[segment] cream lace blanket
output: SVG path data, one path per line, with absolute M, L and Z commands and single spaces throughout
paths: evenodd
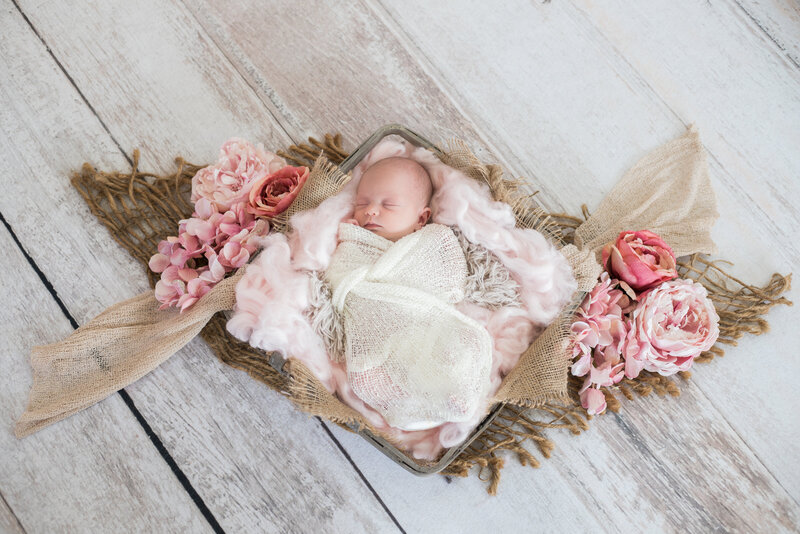
M 477 409 L 488 388 L 492 356 L 492 340 L 484 327 L 452 306 L 464 298 L 467 273 L 467 265 L 462 247 L 452 230 L 441 224 L 430 224 L 394 243 L 356 225 L 341 223 L 339 227 L 339 243 L 324 276 L 331 286 L 333 306 L 343 321 L 348 379 L 356 395 L 380 412 L 391 426 L 408 430 L 432 427 L 447 421 L 456 422 L 469 420 Z

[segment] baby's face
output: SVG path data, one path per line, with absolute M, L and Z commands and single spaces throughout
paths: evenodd
M 356 195 L 354 217 L 358 225 L 392 241 L 396 241 L 402 237 L 411 233 L 425 225 L 430 215 L 430 209 L 427 205 L 430 195 L 430 182 L 427 175 L 414 161 L 403 158 L 390 158 L 376 163 L 365 172 L 358 186 Z

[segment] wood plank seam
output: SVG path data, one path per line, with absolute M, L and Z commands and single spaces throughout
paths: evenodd
M 752 455 L 772 478 L 775 483 L 784 491 L 786 496 L 796 504 L 800 508 L 800 500 L 787 488 L 770 468 L 768 464 L 762 458 L 754 448 L 750 446 L 745 438 L 725 416 L 721 414 L 720 419 L 726 423 L 729 431 L 733 433 L 742 443 L 746 445 Z M 707 403 L 720 414 L 725 413 L 717 405 L 714 401 L 713 395 L 707 394 L 700 384 L 695 383 L 698 389 L 703 395 Z
M 792 57 L 787 49 L 773 36 L 771 32 L 750 13 L 742 4 L 739 0 L 733 0 L 733 1 L 749 19 L 753 23 L 761 30 L 768 40 L 772 42 L 793 65 L 796 69 L 800 70 L 800 63 Z
M 771 218 L 751 196 L 748 192 L 743 189 L 737 181 L 729 177 L 729 172 L 709 146 L 704 144 L 710 161 L 714 162 L 718 166 L 718 171 L 714 176 L 718 179 L 727 178 L 724 183 L 729 187 L 729 191 L 735 192 L 748 205 L 758 210 L 759 219 L 766 225 L 770 227 L 770 232 L 774 235 L 779 235 L 780 231 Z M 655 89 L 649 82 L 618 48 L 609 40 L 605 36 L 602 29 L 595 24 L 593 19 L 579 10 L 585 20 L 614 50 L 617 54 L 630 68 L 636 76 L 650 91 L 654 99 L 658 100 L 678 121 L 685 129 L 689 125 L 666 99 L 662 94 Z M 792 245 L 788 245 L 790 249 L 794 250 L 794 254 L 788 253 L 782 248 L 779 252 L 789 263 L 795 263 L 799 254 Z
M 325 422 L 319 416 L 313 417 L 317 420 L 327 435 L 331 438 L 345 458 L 352 466 L 367 487 L 372 493 L 391 519 L 402 533 L 406 534 L 406 532 L 380 496 L 354 461 L 350 455 L 333 434 Z
M 475 125 L 476 131 L 494 154 L 507 169 L 512 170 L 503 160 L 482 130 L 492 130 L 488 125 L 477 122 L 474 118 L 466 114 L 465 109 L 454 97 L 464 99 L 463 95 L 435 68 L 425 52 L 413 44 L 413 38 L 406 33 L 402 24 L 394 19 L 391 14 L 379 0 L 368 2 L 376 15 L 386 23 L 387 18 L 393 25 L 386 24 L 394 33 L 407 52 L 414 57 L 436 84 L 450 97 L 454 104 L 471 123 Z M 601 28 L 597 27 L 593 20 L 584 13 L 579 10 L 586 22 L 617 52 L 617 56 L 627 64 L 640 82 L 648 88 L 654 99 L 667 109 L 684 128 L 688 127 L 688 123 L 682 117 L 670 104 L 639 72 L 627 59 L 625 55 L 612 43 L 605 39 Z M 780 229 L 776 227 L 769 217 L 751 197 L 747 192 L 743 190 L 735 180 L 727 179 L 725 184 L 749 205 L 758 207 L 760 218 L 766 224 L 770 226 L 770 231 L 777 235 L 781 234 Z M 718 166 L 720 172 L 717 177 L 729 174 L 709 147 L 706 147 L 709 156 Z M 799 253 L 790 246 L 794 253 L 783 250 L 778 251 L 787 261 L 794 263 Z M 523 168 L 523 172 L 530 178 L 536 178 L 535 174 Z M 550 202 L 545 198 L 541 198 L 547 207 L 551 207 Z
M 198 28 L 202 29 L 208 39 L 228 62 L 244 83 L 253 93 L 262 104 L 264 108 L 270 115 L 281 130 L 295 145 L 302 143 L 305 139 L 295 137 L 289 132 L 281 119 L 287 118 L 284 113 L 282 115 L 273 101 L 268 102 L 263 99 L 258 87 L 254 87 L 256 80 L 248 76 L 246 72 L 242 72 L 239 67 L 240 63 L 245 63 L 244 54 L 237 62 L 229 56 L 228 49 L 220 45 L 213 33 L 209 32 L 207 28 L 197 18 L 194 12 L 188 8 L 183 0 L 178 0 L 185 11 L 195 22 Z M 228 43 L 229 49 L 234 50 L 238 47 L 233 43 Z M 269 91 L 263 88 L 266 95 L 274 94 L 274 91 Z M 252 65 L 247 65 L 252 67 L 253 72 L 258 72 Z M 276 150 L 280 147 L 272 147 Z
M 214 531 L 218 533 L 224 533 L 218 522 L 186 476 L 169 453 L 159 438 L 136 407 L 123 387 L 118 393 L 156 449 Z M 78 324 L 59 297 L 52 285 L 21 243 L 5 217 L 0 212 L 0 220 L 7 230 L 20 251 L 55 301 L 73 328 L 77 330 Z
M 22 525 L 20 520 L 5 498 L 1 489 L 0 491 L 0 501 L 10 512 L 15 520 L 17 525 L 22 532 L 28 532 Z
M 132 167 L 133 162 L 117 140 L 112 134 L 110 130 L 83 93 L 77 85 L 72 76 L 68 73 L 63 65 L 54 54 L 50 46 L 44 40 L 38 31 L 18 4 L 16 0 L 11 0 L 14 5 L 27 24 L 45 48 L 47 52 L 67 79 L 72 87 L 76 90 L 81 99 L 98 121 L 103 129 L 118 148 L 123 156 Z
M 785 234 L 777 225 L 769 214 L 765 212 L 762 206 L 754 200 L 750 193 L 742 188 L 738 181 L 733 178 L 728 170 L 710 146 L 704 144 L 710 162 L 716 163 L 718 170 L 713 176 L 720 180 L 725 179 L 724 183 L 728 186 L 728 190 L 734 193 L 748 205 L 757 210 L 759 220 L 768 228 L 772 236 Z M 579 9 L 586 22 L 594 28 L 601 37 L 615 50 L 617 54 L 631 69 L 638 79 L 650 89 L 653 96 L 657 100 L 669 110 L 684 127 L 688 126 L 687 122 L 683 120 L 682 116 L 677 112 L 673 108 L 663 95 L 659 92 L 641 75 L 639 71 L 616 46 L 605 35 L 602 28 L 597 25 L 592 17 Z M 791 240 L 787 240 L 789 245 L 777 252 L 788 262 L 796 265 L 800 258 L 800 251 L 793 245 Z
M 374 14 L 397 39 L 397 41 L 436 85 L 459 112 L 465 120 L 473 126 L 475 132 L 480 140 L 506 172 L 510 172 L 514 169 L 503 153 L 492 140 L 491 136 L 485 134 L 486 126 L 477 123 L 460 102 L 465 99 L 456 88 L 448 81 L 446 76 L 440 71 L 430 59 L 414 42 L 413 38 L 407 34 L 402 24 L 398 22 L 379 0 L 369 0 L 367 3 Z M 526 170 L 526 175 L 535 178 L 535 174 Z M 563 211 L 563 206 L 557 206 L 553 211 Z
M 98 105 L 98 109 L 99 109 L 105 113 L 105 110 L 104 110 L 102 105 L 100 105 L 100 102 L 96 102 Z M 240 66 L 243 72 L 246 72 L 247 67 L 247 63 L 246 65 L 242 67 Z M 65 59 L 69 56 L 63 56 L 67 65 L 71 63 Z M 234 58 L 236 57 L 236 53 L 234 53 L 232 54 L 229 55 Z M 76 70 L 72 65 L 70 70 L 74 72 Z M 34 13 L 31 13 L 32 17 L 34 17 L 34 20 L 37 20 L 35 17 Z M 225 43 L 226 42 L 224 38 L 219 42 Z M 258 82 L 260 82 L 260 79 L 257 78 L 256 86 L 257 84 L 258 86 Z M 348 446 L 349 450 L 353 450 L 352 446 Z M 117 126 L 112 122 L 111 125 L 113 127 Z M 95 97 L 93 97 L 93 100 L 97 101 L 98 99 Z M 91 95 L 92 94 L 90 91 L 87 93 Z M 48 38 L 52 41 L 53 39 L 49 37 Z M 342 441 L 346 443 L 347 442 L 343 439 Z M 44 32 L 44 34 L 47 34 L 47 32 Z M 266 95 L 269 97 L 272 95 Z M 264 100 L 267 100 L 267 98 L 264 98 Z M 56 47 L 57 50 L 60 48 Z M 80 80 L 80 77 L 77 78 Z M 359 462 L 362 463 L 363 466 L 363 462 Z M 373 477 L 373 481 L 374 479 L 374 475 Z M 403 517 L 402 515 L 399 517 Z M 401 512 L 403 511 L 401 510 L 400 510 Z M 38 25 L 38 20 L 37 22 Z M 368 465 L 367 468 L 369 467 Z

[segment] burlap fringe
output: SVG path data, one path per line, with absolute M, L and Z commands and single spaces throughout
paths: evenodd
M 191 178 L 201 167 L 176 157 L 177 170 L 167 177 L 138 171 L 139 151 L 133 152 L 133 167 L 130 173 L 108 173 L 96 170 L 87 164 L 72 176 L 72 184 L 80 193 L 93 213 L 108 229 L 115 240 L 146 267 L 160 240 L 175 234 L 178 220 L 190 216 L 193 208 L 190 202 Z M 531 451 L 531 443 L 542 457 L 549 458 L 555 445 L 546 435 L 546 429 L 562 429 L 576 435 L 589 428 L 588 421 L 593 418 L 579 405 L 577 392 L 584 379 L 570 376 L 567 394 L 563 400 L 546 402 L 534 408 L 505 405 L 494 422 L 441 473 L 447 476 L 466 476 L 476 468 L 479 478 L 487 482 L 489 494 L 496 494 L 507 451 L 516 456 L 521 464 L 537 467 L 541 464 Z M 720 315 L 720 336 L 716 345 L 695 360 L 703 364 L 724 353 L 719 344 L 736 345 L 736 340 L 746 333 L 758 335 L 768 330 L 768 323 L 763 317 L 774 305 L 792 303 L 781 295 L 790 288 L 791 277 L 775 273 L 764 287 L 746 284 L 721 269 L 722 260 L 711 260 L 701 255 L 692 255 L 679 263 L 680 276 L 691 278 L 705 286 Z M 452 140 L 444 152 L 458 156 L 452 161 L 467 159 L 473 163 L 459 169 L 489 186 L 495 199 L 511 204 L 520 226 L 542 231 L 561 244 L 571 244 L 574 231 L 584 220 L 567 214 L 547 214 L 535 203 L 534 193 L 523 179 L 505 179 L 499 165 L 483 165 L 460 140 Z M 316 380 L 305 367 L 291 359 L 287 365 L 289 380 L 272 368 L 261 352 L 227 335 L 224 314 L 217 314 L 200 333 L 221 361 L 246 372 L 272 389 L 292 399 L 301 408 L 315 403 L 302 401 L 327 392 L 320 388 L 308 388 Z M 615 387 L 603 388 L 609 411 L 616 412 L 622 407 L 617 394 L 631 400 L 637 395 L 681 395 L 675 377 L 665 377 L 644 371 L 635 380 L 625 379 Z M 341 135 L 326 134 L 322 142 L 314 138 L 276 153 L 293 164 L 312 167 L 322 154 L 334 164 L 340 163 L 349 155 L 342 147 Z M 343 405 L 344 410 L 330 419 L 344 428 L 356 420 L 353 410 Z M 680 372 L 676 377 L 684 381 L 691 376 L 689 372 Z M 285 231 L 286 219 L 280 219 L 275 226 Z M 159 276 L 147 270 L 153 286 Z M 582 215 L 585 220 L 589 214 L 584 205 Z

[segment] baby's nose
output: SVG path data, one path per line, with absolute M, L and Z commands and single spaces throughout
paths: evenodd
M 364 212 L 368 215 L 377 215 L 379 211 L 378 206 L 373 204 L 373 205 L 368 206 L 367 210 Z

